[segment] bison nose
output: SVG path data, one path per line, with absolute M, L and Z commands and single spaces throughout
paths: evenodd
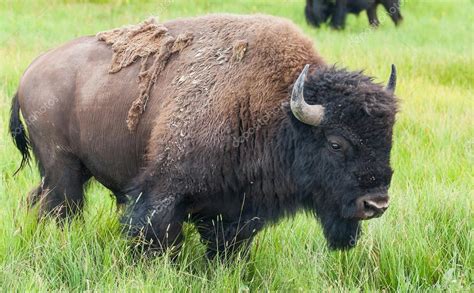
M 363 220 L 369 219 L 381 216 L 389 206 L 389 197 L 384 194 L 382 195 L 366 195 L 361 197 L 356 200 L 357 212 L 357 217 Z

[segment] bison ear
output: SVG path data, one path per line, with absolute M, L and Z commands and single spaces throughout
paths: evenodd
M 291 111 L 296 118 L 303 123 L 313 126 L 318 126 L 322 121 L 324 117 L 324 107 L 321 105 L 310 105 L 306 103 L 303 92 L 304 92 L 304 86 L 306 78 L 309 68 L 309 63 L 304 68 L 295 82 L 293 86 L 290 102 Z
M 386 91 L 390 92 L 388 93 L 394 94 L 396 88 L 397 76 L 396 68 L 394 64 L 392 64 L 391 67 L 391 72 L 390 77 L 388 83 L 386 87 Z

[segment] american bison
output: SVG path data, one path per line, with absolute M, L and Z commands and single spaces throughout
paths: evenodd
M 377 27 L 380 23 L 377 16 L 377 5 L 382 4 L 393 21 L 397 25 L 401 22 L 403 18 L 400 11 L 400 0 L 306 0 L 305 15 L 309 24 L 318 27 L 322 24 L 330 21 L 331 28 L 342 29 L 345 27 L 345 20 L 348 13 L 358 14 L 363 11 L 366 10 L 370 25 L 373 27 Z
M 28 161 L 30 147 L 38 162 L 42 182 L 29 194 L 30 202 L 39 204 L 40 216 L 51 214 L 62 220 L 82 211 L 84 203 L 84 186 L 92 177 L 112 191 L 119 202 L 128 205 L 122 221 L 129 236 L 142 240 L 158 250 L 180 246 L 183 221 L 193 221 L 207 246 L 210 257 L 225 250 L 233 251 L 251 240 L 263 227 L 302 210 L 310 211 L 319 219 L 330 247 L 340 249 L 353 247 L 360 234 L 360 221 L 380 216 L 388 207 L 388 190 L 391 179 L 390 154 L 397 103 L 394 95 L 396 76 L 394 66 L 387 87 L 382 86 L 363 74 L 328 65 L 316 52 L 310 39 L 288 20 L 270 16 L 209 15 L 202 17 L 176 20 L 159 24 L 152 20 L 139 25 L 76 39 L 38 57 L 25 71 L 12 104 L 10 131 L 17 147 L 23 155 L 22 166 Z M 20 109 L 28 128 L 27 135 L 20 119 Z

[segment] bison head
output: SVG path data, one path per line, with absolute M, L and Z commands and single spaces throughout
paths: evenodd
M 384 88 L 360 72 L 352 72 L 332 67 L 319 67 L 310 74 L 308 64 L 294 84 L 289 112 L 294 130 L 294 159 L 292 163 L 293 177 L 300 193 L 307 195 L 309 205 L 321 221 L 325 235 L 330 247 L 340 249 L 353 247 L 356 243 L 360 232 L 360 220 L 365 220 L 381 216 L 388 207 L 389 201 L 388 190 L 393 172 L 390 166 L 390 154 L 392 143 L 392 133 L 397 105 L 394 95 L 396 80 L 394 65 L 388 86 Z

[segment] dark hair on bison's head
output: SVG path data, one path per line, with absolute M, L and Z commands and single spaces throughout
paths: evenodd
M 362 71 L 349 71 L 345 69 L 341 69 L 334 66 L 317 68 L 308 77 L 304 90 L 304 95 L 308 104 L 322 104 L 326 107 L 324 124 L 347 122 L 353 123 L 353 115 L 358 115 L 360 120 L 364 118 L 378 118 L 379 122 L 394 122 L 394 118 L 398 108 L 396 99 L 391 92 L 386 90 L 383 85 L 374 83 L 374 78 L 369 76 L 364 75 Z
M 305 194 L 309 201 L 308 207 L 315 212 L 321 221 L 326 237 L 331 248 L 349 248 L 355 245 L 360 233 L 359 221 L 381 215 L 388 206 L 388 190 L 393 172 L 390 166 L 390 154 L 392 143 L 392 131 L 397 110 L 397 102 L 391 90 L 385 88 L 360 72 L 353 72 L 333 67 L 319 67 L 310 72 L 304 82 L 303 95 L 307 105 L 318 105 L 324 109 L 324 116 L 317 126 L 303 123 L 301 117 L 292 106 L 288 113 L 294 129 L 292 140 L 295 147 L 295 155 L 291 168 L 295 182 L 300 192 Z M 295 87 L 299 85 L 297 80 Z

